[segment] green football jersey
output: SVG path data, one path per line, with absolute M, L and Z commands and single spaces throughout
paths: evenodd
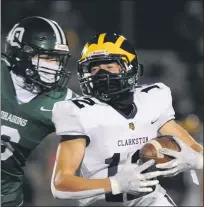
M 1 194 L 5 195 L 13 192 L 21 185 L 23 177 L 23 168 L 28 157 L 31 151 L 34 150 L 47 135 L 55 131 L 54 123 L 53 125 L 52 120 L 52 110 L 53 106 L 56 102 L 64 100 L 69 99 L 76 96 L 70 89 L 67 89 L 62 92 L 53 91 L 46 94 L 42 94 L 37 96 L 29 102 L 23 104 L 19 104 L 16 97 L 16 93 L 10 73 L 8 63 L 5 59 L 1 59 L 1 168 L 2 172 L 1 189 Z

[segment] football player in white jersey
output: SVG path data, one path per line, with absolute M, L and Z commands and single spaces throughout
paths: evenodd
M 125 37 L 120 35 L 103 33 L 96 36 L 85 45 L 78 63 L 78 75 L 82 91 L 85 96 L 68 101 L 64 101 L 56 103 L 53 110 L 53 115 L 52 119 L 55 124 L 57 134 L 62 136 L 57 153 L 56 161 L 51 182 L 51 188 L 53 196 L 60 199 L 78 199 L 81 206 L 87 205 L 116 206 L 173 206 L 175 205 L 166 192 L 158 183 L 157 177 L 163 175 L 173 175 L 187 169 L 195 169 L 202 168 L 201 160 L 203 156 L 199 153 L 188 147 L 194 145 L 197 151 L 202 151 L 202 147 L 183 129 L 177 125 L 174 119 L 175 112 L 172 106 L 172 99 L 170 89 L 162 83 L 142 86 L 137 86 L 137 82 L 142 72 L 142 67 L 138 62 L 137 56 L 134 48 Z M 146 170 L 155 163 L 151 160 L 142 165 L 138 166 L 139 151 L 143 145 L 152 139 L 158 136 L 158 134 L 167 134 L 179 137 L 182 142 L 182 151 L 175 155 L 177 163 L 156 166 L 167 170 L 161 171 L 147 172 Z M 192 159 L 187 160 L 183 159 L 183 154 L 187 152 L 192 154 Z M 81 177 L 75 174 L 80 165 Z M 172 153 L 168 151 L 163 150 L 163 153 Z

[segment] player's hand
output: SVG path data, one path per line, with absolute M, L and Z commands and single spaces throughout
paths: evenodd
M 145 173 L 141 173 L 153 165 L 156 162 L 153 160 L 151 160 L 139 166 L 136 163 L 134 164 L 131 163 L 131 156 L 129 156 L 123 168 L 114 176 L 113 177 L 109 177 L 111 185 L 112 190 L 112 194 L 117 194 L 126 192 L 127 193 L 136 194 L 142 192 L 151 192 L 153 191 L 152 187 L 158 184 L 160 182 L 157 180 L 150 180 L 157 177 L 161 175 L 160 171 Z
M 166 177 L 169 177 L 174 176 L 178 174 L 187 170 L 190 170 L 203 169 L 203 157 L 202 153 L 200 153 L 194 150 L 190 147 L 184 142 L 180 139 L 176 137 L 173 137 L 174 139 L 179 145 L 182 151 L 178 152 L 168 149 L 164 148 L 160 149 L 160 153 L 176 158 L 166 163 L 158 164 L 155 166 L 159 169 L 167 169 L 163 171 L 163 175 Z

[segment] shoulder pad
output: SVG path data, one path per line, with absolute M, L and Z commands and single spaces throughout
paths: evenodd
M 85 135 L 85 133 L 82 125 L 81 122 L 79 110 L 77 112 L 76 108 L 71 100 L 66 100 L 68 101 L 62 101 L 55 103 L 52 113 L 52 122 L 54 123 L 57 135 Z
M 78 112 L 77 109 L 71 100 L 67 100 L 63 101 L 60 101 L 55 103 L 52 110 L 52 120 L 54 123 L 59 120 L 63 117 L 67 117 L 70 116 L 70 115 L 75 117 L 78 116 Z
M 172 101 L 171 91 L 169 87 L 164 84 L 160 82 L 159 83 L 155 83 L 150 85 L 144 85 L 137 89 L 135 95 L 141 97 L 141 101 L 142 100 L 145 102 L 149 101 L 150 102 L 153 104 L 154 103 L 158 105 L 169 105 Z
M 151 92 L 155 92 L 155 89 L 157 89 L 156 91 L 163 89 L 164 90 L 170 90 L 169 87 L 164 84 L 160 82 L 158 83 L 150 84 L 140 85 L 137 89 L 136 87 L 136 91 L 147 93 Z
M 62 101 L 59 101 L 54 104 L 52 111 L 53 113 L 57 111 L 58 113 L 61 112 L 63 113 L 63 111 L 66 113 L 74 113 L 72 112 L 76 110 L 76 109 L 74 110 L 75 107 L 74 106 L 73 102 L 70 100 L 66 100 Z

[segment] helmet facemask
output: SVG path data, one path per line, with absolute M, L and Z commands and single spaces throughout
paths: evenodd
M 66 87 L 71 73 L 67 69 L 67 65 L 70 55 L 69 51 L 59 50 L 45 50 L 32 45 L 24 44 L 22 42 L 20 48 L 15 49 L 17 50 L 12 50 L 12 59 L 14 64 L 13 67 L 13 71 L 17 73 L 17 75 L 21 75 L 24 79 L 25 83 L 25 88 L 35 93 L 48 92 L 46 91 L 55 90 L 60 91 Z
M 97 55 L 90 57 L 86 58 L 79 62 L 78 69 L 78 74 L 81 87 L 84 95 L 94 96 L 104 101 L 107 101 L 115 99 L 126 92 L 134 91 L 135 87 L 136 87 L 137 81 L 140 75 L 140 65 L 138 65 L 137 60 L 133 60 L 134 66 L 130 63 L 126 55 L 120 55 L 112 54 L 110 55 Z M 97 64 L 99 62 L 105 63 L 112 62 L 116 63 L 120 65 L 121 69 L 120 73 L 112 73 L 108 71 L 101 69 L 94 75 L 91 74 L 91 68 L 93 64 Z

